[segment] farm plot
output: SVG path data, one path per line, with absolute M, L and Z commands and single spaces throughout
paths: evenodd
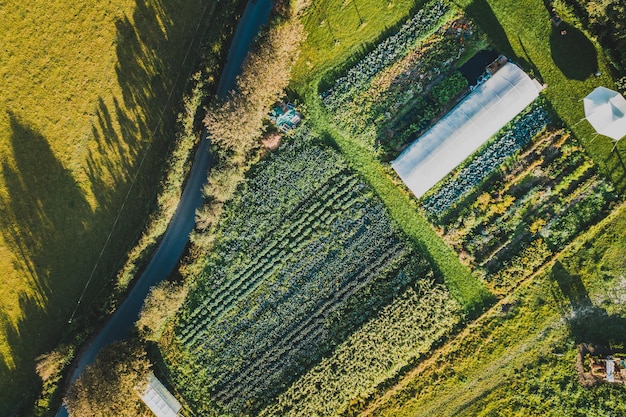
M 220 231 L 219 241 L 190 294 L 176 328 L 176 340 L 187 361 L 171 363 L 176 383 L 194 407 L 203 412 L 225 412 L 239 415 L 257 412 L 307 370 L 318 362 L 396 297 L 403 293 L 418 279 L 433 276 L 429 264 L 411 248 L 390 221 L 383 205 L 348 167 L 336 152 L 316 144 L 305 130 L 301 130 L 297 137 L 257 167 L 237 199 L 229 207 Z M 213 405 L 211 411 L 206 408 L 210 401 Z
M 467 90 L 468 82 L 455 68 L 465 58 L 485 45 L 485 37 L 464 17 L 442 2 L 431 2 L 402 26 L 398 32 L 386 39 L 347 72 L 345 76 L 338 78 L 330 88 L 322 94 L 324 104 L 337 125 L 370 146 L 375 146 L 389 153 L 397 153 L 401 147 L 427 128 L 431 121 L 447 110 L 457 97 Z
M 599 175 L 595 166 L 569 132 L 548 124 L 547 115 L 542 107 L 536 107 L 507 128 L 455 173 L 445 180 L 424 201 L 424 205 L 436 225 L 441 227 L 445 236 L 460 254 L 481 271 L 494 292 L 502 294 L 538 268 L 575 238 L 580 232 L 604 217 L 617 197 L 612 186 Z
M 429 280 L 421 280 L 415 288 L 411 288 L 381 312 L 379 316 L 369 322 L 351 336 L 328 357 L 297 381 L 273 404 L 262 411 L 260 416 L 273 416 L 332 415 L 349 414 L 351 407 L 358 404 L 384 382 L 391 379 L 402 369 L 425 354 L 443 337 L 447 335 L 459 321 L 460 313 L 460 306 L 442 285 L 436 284 Z

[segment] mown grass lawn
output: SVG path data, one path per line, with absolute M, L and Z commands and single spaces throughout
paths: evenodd
M 412 8 L 424 1 L 405 0 L 326 0 L 312 2 L 304 18 L 304 22 L 308 37 L 303 45 L 300 57 L 292 72 L 292 85 L 298 89 L 304 87 L 311 79 L 328 70 L 343 65 L 346 58 L 359 53 L 365 45 L 375 41 L 386 28 L 391 28 L 406 17 Z
M 67 330 L 67 320 L 112 229 L 111 243 L 104 252 L 77 317 L 84 318 L 112 287 L 114 274 L 141 229 L 148 210 L 153 204 L 163 162 L 173 134 L 175 115 L 184 85 L 198 56 L 201 39 L 209 30 L 216 3 L 201 1 L 114 0 L 110 2 L 73 2 L 36 0 L 29 2 L 10 1 L 0 6 L 0 92 L 0 278 L 0 415 L 10 415 L 21 402 L 29 402 L 38 383 L 35 374 L 35 357 L 53 347 Z M 124 199 L 137 172 L 137 180 L 125 204 Z M 113 229 L 116 216 L 123 205 L 119 221 Z

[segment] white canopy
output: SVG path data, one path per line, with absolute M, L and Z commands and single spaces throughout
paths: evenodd
M 616 141 L 626 136 L 626 100 L 622 95 L 617 92 L 604 87 L 598 87 L 583 99 L 586 118 L 598 133 L 609 137 Z
M 518 67 L 511 63 L 507 63 L 483 84 L 479 86 L 451 111 L 407 148 L 392 164 L 393 168 L 416 196 L 420 197 L 477 149 L 532 102 L 538 95 L 542 87 L 538 82 L 532 79 Z

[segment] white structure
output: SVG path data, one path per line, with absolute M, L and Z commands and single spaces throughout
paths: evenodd
M 609 382 L 615 382 L 614 374 L 615 368 L 615 364 L 614 360 L 610 357 L 605 360 L 606 366 L 606 380 Z
M 181 408 L 181 404 L 176 399 L 155 376 L 153 373 L 150 373 L 148 380 L 148 384 L 141 398 L 144 402 L 157 417 L 177 417 L 178 413 Z
M 583 99 L 585 113 L 585 117 L 598 133 L 609 137 L 615 141 L 617 141 L 626 136 L 626 98 L 617 92 L 604 87 L 598 87 Z
M 536 98 L 543 87 L 512 63 L 507 63 L 490 78 L 478 87 L 437 123 L 411 144 L 391 165 L 415 196 L 420 197 L 470 155 L 532 102 Z

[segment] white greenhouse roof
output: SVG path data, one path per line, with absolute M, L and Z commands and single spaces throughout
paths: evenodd
M 141 397 L 144 402 L 157 417 L 176 417 L 181 408 L 181 404 L 176 399 L 158 379 L 151 373 L 148 380 L 148 386 Z
M 507 63 L 485 82 L 477 87 L 462 101 L 438 122 L 410 145 L 391 165 L 412 192 L 419 198 L 470 155 L 532 102 L 537 97 L 542 87 L 537 81 L 532 79 L 516 65 Z

